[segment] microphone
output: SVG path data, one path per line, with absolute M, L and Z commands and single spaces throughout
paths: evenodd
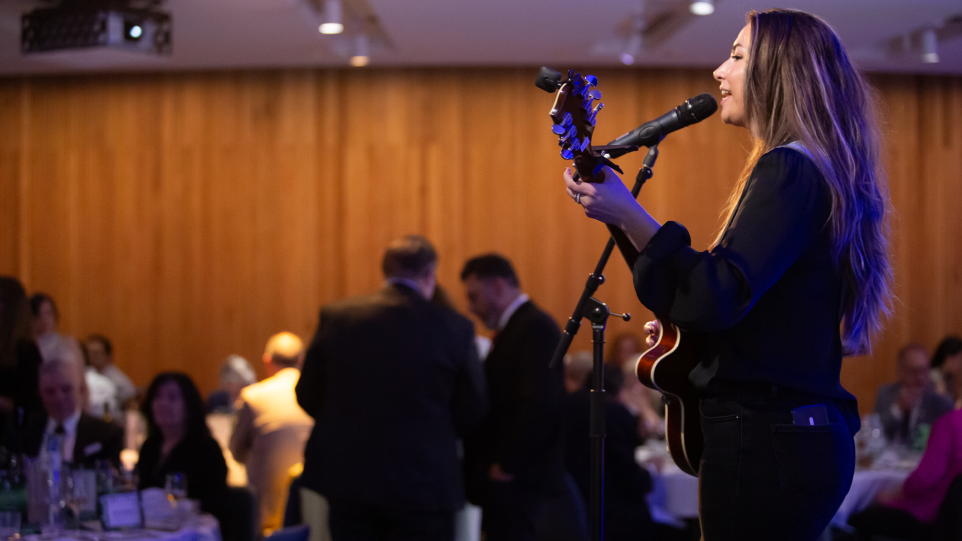
M 641 146 L 650 147 L 662 141 L 669 133 L 699 122 L 715 113 L 718 107 L 716 100 L 711 94 L 705 93 L 689 99 L 667 113 L 652 121 L 647 122 L 610 142 L 607 146 Z

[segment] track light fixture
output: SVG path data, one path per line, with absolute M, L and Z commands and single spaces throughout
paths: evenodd
M 712 14 L 714 11 L 714 5 L 713 0 L 695 0 L 690 4 L 689 8 L 690 12 L 694 14 L 703 16 Z
M 626 65 L 633 65 L 637 56 L 641 49 L 642 41 L 642 37 L 640 33 L 636 33 L 631 35 L 626 44 L 624 51 L 621 53 L 620 58 L 621 62 Z
M 923 31 L 921 35 L 921 58 L 924 63 L 937 63 L 940 61 L 938 51 L 938 42 L 936 32 L 932 27 Z
M 362 32 L 356 35 L 354 39 L 354 53 L 350 60 L 351 66 L 358 67 L 363 67 L 369 65 L 369 43 L 367 35 Z
M 325 0 L 323 13 L 324 21 L 319 28 L 320 33 L 329 35 L 342 33 L 344 29 L 343 22 L 341 0 Z

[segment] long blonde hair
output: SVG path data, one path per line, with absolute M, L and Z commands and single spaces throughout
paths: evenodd
M 858 70 L 851 64 L 836 34 L 828 24 L 813 15 L 793 10 L 774 9 L 748 13 L 751 36 L 744 90 L 746 122 L 756 139 L 745 168 L 731 195 L 724 211 L 730 219 L 751 172 L 764 154 L 776 147 L 796 141 L 806 148 L 825 179 L 832 197 L 831 213 L 828 220 L 833 238 L 833 256 L 843 280 L 842 319 L 842 343 L 846 354 L 870 352 L 872 335 L 878 331 L 887 315 L 892 273 L 888 260 L 887 247 L 889 204 L 885 176 L 880 164 L 879 135 L 876 123 L 874 92 Z M 724 233 L 723 229 L 714 243 L 719 243 Z

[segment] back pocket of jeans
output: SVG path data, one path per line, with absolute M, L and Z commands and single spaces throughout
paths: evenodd
M 826 425 L 812 426 L 801 426 L 790 424 L 776 424 L 772 426 L 774 448 L 781 490 L 788 494 L 815 501 L 821 501 L 837 498 L 842 485 L 847 483 L 843 470 L 848 470 L 846 448 L 841 438 L 850 437 L 842 421 Z

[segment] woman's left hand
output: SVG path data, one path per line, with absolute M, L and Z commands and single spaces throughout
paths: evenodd
M 602 169 L 604 181 L 600 183 L 590 183 L 579 180 L 573 180 L 571 168 L 566 168 L 564 175 L 568 195 L 574 199 L 583 206 L 588 217 L 625 229 L 627 225 L 641 209 L 629 190 L 613 170 L 606 166 Z

